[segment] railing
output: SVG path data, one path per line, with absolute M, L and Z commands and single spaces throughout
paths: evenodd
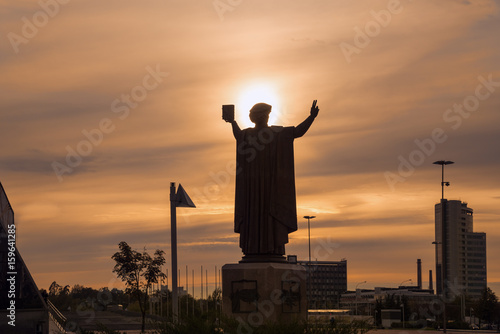
M 66 333 L 65 329 L 64 328 L 65 325 L 67 320 L 65 316 L 49 301 L 51 300 L 47 300 L 47 304 L 49 308 L 49 316 L 51 320 L 55 323 L 58 328 L 62 333 Z

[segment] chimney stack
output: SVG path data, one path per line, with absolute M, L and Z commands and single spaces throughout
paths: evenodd
M 417 259 L 417 283 L 418 289 L 422 289 L 422 278 L 421 259 Z
M 433 290 L 433 281 L 432 270 L 429 270 L 429 290 Z

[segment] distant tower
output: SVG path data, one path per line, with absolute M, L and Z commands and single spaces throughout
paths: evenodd
M 486 233 L 473 233 L 473 209 L 467 207 L 467 203 L 456 200 L 448 200 L 444 198 L 444 186 L 450 186 L 449 182 L 444 181 L 444 166 L 455 163 L 452 161 L 439 160 L 432 164 L 442 165 L 442 177 L 441 181 L 442 193 L 441 201 L 435 205 L 435 241 L 433 242 L 436 246 L 436 288 L 437 294 L 443 294 L 447 297 L 453 297 L 461 292 L 475 299 L 479 298 L 483 289 L 487 286 L 486 265 Z
M 441 202 L 435 205 L 435 216 L 436 258 L 436 289 L 438 294 L 443 294 L 443 281 L 449 293 L 456 293 L 456 291 L 461 291 L 467 295 L 475 299 L 479 298 L 483 289 L 487 286 L 486 261 L 486 233 L 481 233 L 473 232 L 473 210 L 459 200 L 450 200 L 442 199 Z
M 432 270 L 429 270 L 429 285 L 428 289 L 431 290 L 433 290 L 433 279 Z
M 421 259 L 417 259 L 417 283 L 418 289 L 422 289 L 422 274 Z

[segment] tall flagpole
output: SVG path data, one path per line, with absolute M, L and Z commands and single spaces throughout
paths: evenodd
M 170 187 L 170 195 L 171 217 L 171 248 L 172 282 L 172 303 L 173 321 L 175 324 L 178 320 L 178 299 L 177 264 L 177 243 L 176 220 L 176 187 L 175 182 L 171 182 Z

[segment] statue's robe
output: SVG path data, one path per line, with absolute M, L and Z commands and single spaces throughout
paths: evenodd
M 260 129 L 249 128 L 241 131 L 237 137 L 237 157 L 234 231 L 240 234 L 240 247 L 245 255 L 257 255 L 262 254 L 281 255 L 285 254 L 285 245 L 288 241 L 288 234 L 297 230 L 296 198 L 294 176 L 294 155 L 293 151 L 294 131 L 295 127 L 281 127 L 274 126 Z

